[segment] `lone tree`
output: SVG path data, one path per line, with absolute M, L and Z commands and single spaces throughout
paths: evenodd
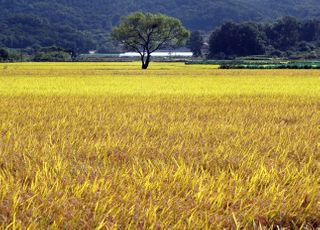
M 141 57 L 142 69 L 147 69 L 149 65 L 152 53 L 163 48 L 174 48 L 184 45 L 189 36 L 189 32 L 178 19 L 161 14 L 156 14 L 137 12 L 129 15 L 129 16 L 122 18 L 119 26 L 113 29 L 112 34 L 113 39 L 123 44 L 126 49 L 139 53 Z

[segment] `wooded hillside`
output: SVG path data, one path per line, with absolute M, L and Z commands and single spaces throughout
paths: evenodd
M 0 0 L 0 46 L 15 48 L 20 48 L 46 46 L 56 45 L 69 48 L 77 48 L 80 52 L 98 48 L 103 49 L 108 49 L 112 48 L 107 35 L 111 28 L 118 23 L 120 18 L 130 12 L 139 10 L 153 12 L 161 12 L 181 19 L 186 26 L 191 30 L 198 30 L 209 31 L 227 21 L 234 21 L 238 22 L 247 21 L 266 21 L 287 15 L 291 15 L 300 18 L 320 17 L 320 5 L 317 0 L 303 0 L 299 1 L 293 0 L 223 0 L 143 0 L 139 1 L 129 0 L 120 0 L 116 1 L 110 0 L 35 0 L 31 2 L 27 0 Z

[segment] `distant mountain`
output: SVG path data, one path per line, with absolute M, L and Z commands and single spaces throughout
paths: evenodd
M 112 45 L 108 41 L 108 33 L 119 21 L 121 17 L 131 12 L 136 11 L 161 12 L 181 19 L 186 26 L 191 30 L 198 30 L 209 31 L 227 21 L 234 21 L 238 22 L 247 21 L 266 21 L 288 15 L 294 16 L 300 18 L 320 17 L 320 7 L 319 0 L 138 0 L 49 0 L 0 0 L 0 46 L 4 46 L 14 48 L 23 48 L 30 47 L 35 48 L 43 46 L 57 45 L 70 48 L 78 48 L 80 52 L 105 46 L 109 49 Z

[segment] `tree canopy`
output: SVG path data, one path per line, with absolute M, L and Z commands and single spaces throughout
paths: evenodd
M 203 37 L 199 31 L 195 31 L 193 32 L 192 32 L 190 37 L 188 41 L 187 42 L 186 46 L 193 52 L 193 56 L 198 57 L 202 56 L 202 49 L 204 42 L 204 41 Z
M 0 61 L 5 61 L 9 59 L 9 53 L 6 49 L 2 48 L 0 48 Z
M 218 54 L 222 54 L 228 56 L 243 56 L 263 54 L 264 52 L 264 44 L 263 39 L 256 25 L 250 23 L 240 24 L 230 23 L 226 23 L 220 28 L 213 32 L 210 38 L 210 56 L 212 57 Z
M 209 58 L 230 58 L 238 56 L 263 55 L 267 54 L 269 56 L 288 56 L 291 52 L 296 53 L 306 52 L 320 48 L 320 20 L 312 19 L 301 21 L 291 17 L 284 17 L 272 23 L 263 24 L 257 23 L 226 23 L 212 32 L 209 42 Z
M 126 17 L 123 17 L 119 25 L 113 29 L 112 36 L 115 40 L 123 44 L 125 49 L 140 53 L 143 69 L 147 69 L 149 64 L 152 53 L 160 49 L 167 48 L 174 48 L 184 45 L 189 36 L 189 32 L 178 19 L 161 14 L 155 14 L 139 12 L 135 12 Z

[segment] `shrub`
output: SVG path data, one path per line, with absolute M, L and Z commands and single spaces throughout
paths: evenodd
M 0 61 L 5 61 L 9 60 L 9 53 L 6 49 L 2 48 L 0 48 Z
M 72 59 L 71 55 L 68 53 L 60 51 L 54 51 L 52 52 L 39 52 L 34 55 L 33 61 L 40 62 L 60 62 L 71 61 Z

